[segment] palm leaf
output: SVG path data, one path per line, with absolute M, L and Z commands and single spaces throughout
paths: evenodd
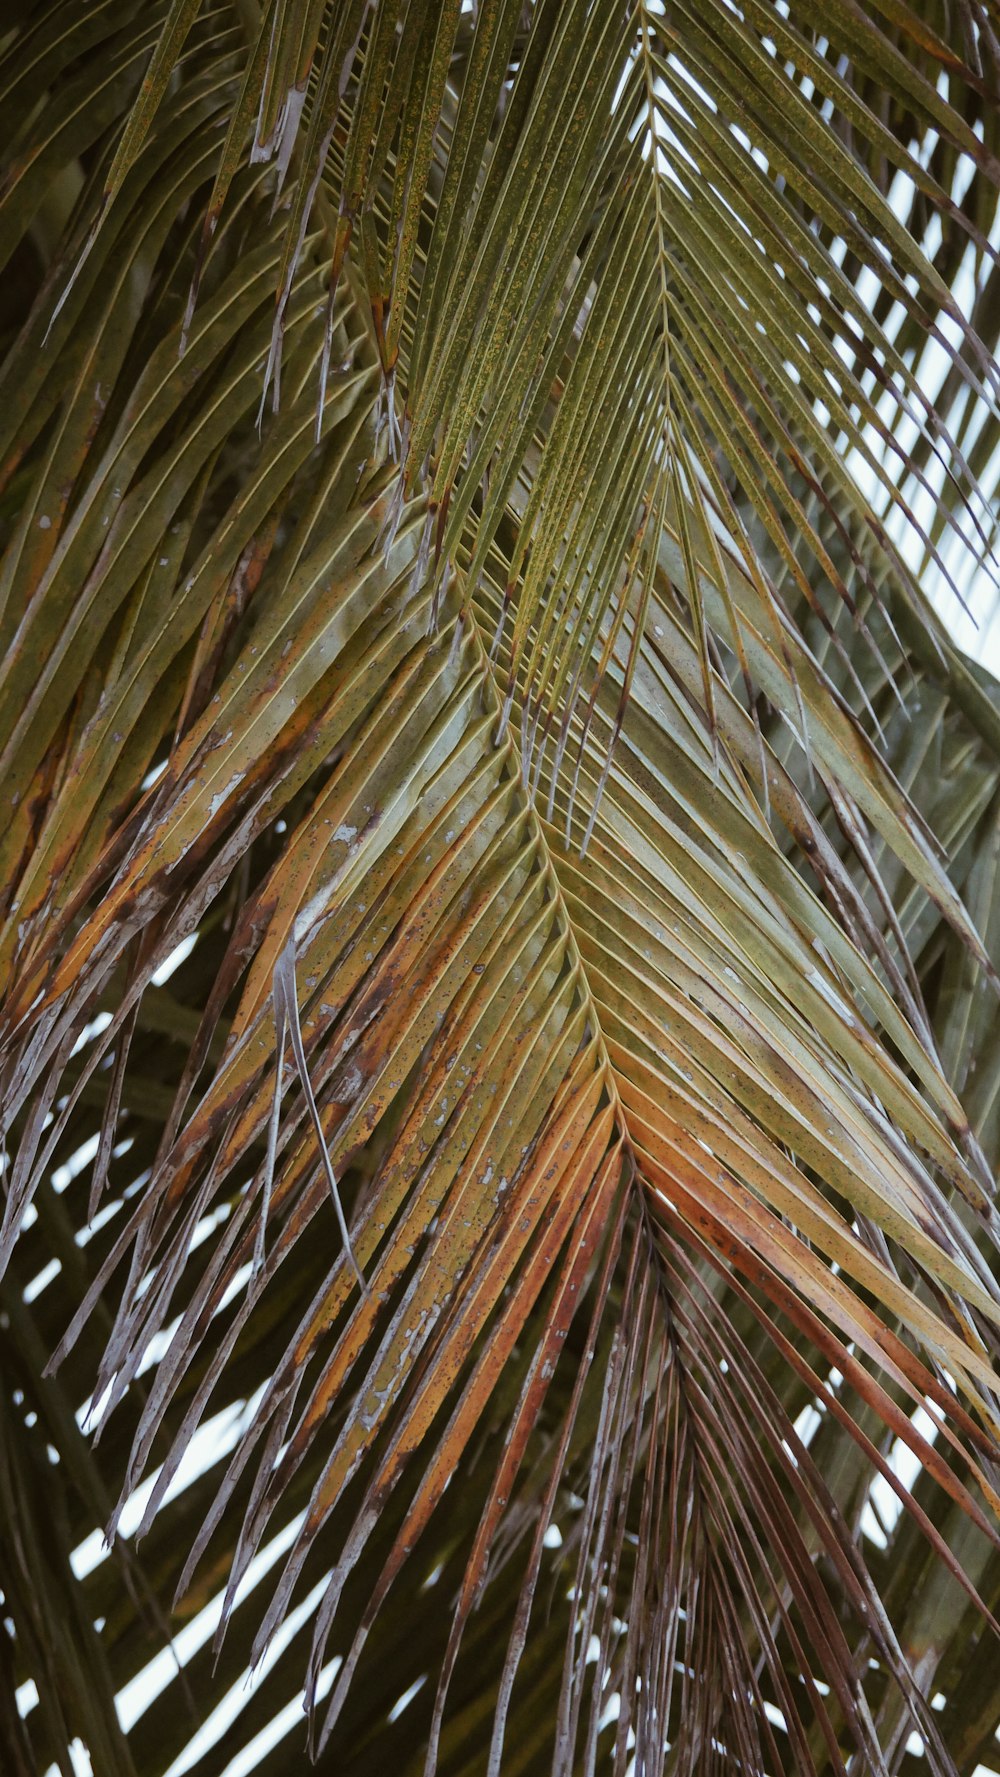
M 27 1395 L 3 1397 L 15 1430 L 2 1478 L 21 1541 L 4 1553 L 9 1665 L 41 1702 L 2 1718 L 12 1770 L 89 1746 L 95 1769 L 223 1771 L 241 1747 L 261 1770 L 285 1768 L 284 1709 L 304 1679 L 313 1753 L 333 1770 L 518 1771 L 908 1770 L 914 1730 L 934 1771 L 970 1769 L 987 1744 L 998 1575 L 996 892 L 997 698 L 928 606 L 927 572 L 963 597 L 993 538 L 997 38 L 982 8 L 963 6 L 960 43 L 933 6 L 808 9 L 490 4 L 65 5 L 13 16 L 0 71 L 10 138 L 0 248 L 23 294 L 1 374 L 6 551 L 0 581 L 5 1170 L 6 1337 L 50 1418 L 63 1532 L 37 1591 Z M 66 1561 L 105 1513 L 122 1553 L 71 1579 Z M 78 1649 L 45 1657 L 69 1608 L 86 1626 Z M 970 259 L 982 287 L 967 321 L 952 287 Z M 74 1417 L 91 1397 L 99 1428 L 91 1450 Z M 941 396 L 927 397 L 931 344 L 945 363 Z

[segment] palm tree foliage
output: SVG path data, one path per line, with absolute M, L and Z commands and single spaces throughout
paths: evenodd
M 0 712 L 4 1159 L 0 1742 L 4 1772 L 69 1771 L 79 1741 L 100 1777 L 304 1762 L 299 1695 L 321 1770 L 361 1773 L 972 1771 L 996 1728 L 1000 1311 L 993 1178 L 1000 1149 L 1000 692 L 951 642 L 925 588 L 959 597 L 990 565 L 996 507 L 1000 26 L 988 0 L 534 0 L 7 0 L 0 75 L 8 154 L 0 201 L 3 517 Z M 86 1539 L 120 1527 L 106 1559 Z

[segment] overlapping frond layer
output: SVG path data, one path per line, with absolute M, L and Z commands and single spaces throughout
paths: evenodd
M 0 722 L 4 1176 L 0 1334 L 20 1377 L 0 1481 L 28 1540 L 2 1551 L 15 1680 L 35 1679 L 36 1708 L 0 1718 L 13 1769 L 69 1756 L 74 1736 L 110 1771 L 221 1773 L 306 1685 L 315 1755 L 337 1772 L 646 1772 L 907 1770 L 913 1728 L 934 1771 L 961 1769 L 985 1746 L 1000 1569 L 997 1535 L 997 810 L 1000 728 L 995 688 L 960 659 L 929 612 L 915 559 L 964 584 L 992 534 L 999 51 L 986 10 L 969 0 L 958 45 L 933 6 L 806 7 L 385 0 L 56 4 L 12 11 L 0 82 L 11 145 L 0 200 L 2 479 Z M 31 1599 L 32 1476 L 40 1461 L 66 1521 Z M 58 1671 L 37 1652 L 68 1598 L 86 1629 Z M 172 1608 L 185 1623 L 182 1670 L 150 1678 Z M 116 1559 L 81 1558 L 97 1521 L 121 1530 Z M 970 326 L 951 287 L 970 263 L 981 287 Z M 93 1396 L 101 1436 L 89 1447 L 76 1420 Z M 945 362 L 942 399 L 928 400 L 929 351 Z M 258 1750 L 259 1770 L 286 1768 L 282 1744 Z

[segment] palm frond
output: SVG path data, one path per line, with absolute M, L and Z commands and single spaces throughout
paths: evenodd
M 959 656 L 926 598 L 930 572 L 961 597 L 994 566 L 998 38 L 986 8 L 967 0 L 957 34 L 936 5 L 785 6 L 396 3 L 59 4 L 13 13 L 0 64 L 10 149 L 0 200 L 0 252 L 21 298 L 0 376 L 5 552 L 0 570 L 4 1184 L 5 1337 L 49 1404 L 63 1532 L 42 1573 L 23 1399 L 3 1397 L 14 1430 L 2 1477 L 22 1543 L 3 1550 L 8 1664 L 43 1700 L 4 1730 L 15 1770 L 84 1742 L 101 1770 L 221 1772 L 302 1686 L 320 1766 L 365 1771 L 907 1771 L 913 1731 L 932 1771 L 970 1770 L 990 1738 L 990 1674 L 998 1602 L 997 825 L 1000 719 L 994 682 Z M 66 1561 L 105 1513 L 124 1553 L 72 1579 Z M 144 1710 L 121 1731 L 110 1705 L 147 1672 Z M 180 1628 L 173 1674 L 149 1677 L 170 1610 Z M 41 1651 L 69 1609 L 85 1626 L 72 1655 Z M 979 289 L 967 316 L 954 287 L 971 262 Z M 91 1397 L 99 1433 L 91 1450 L 75 1417 Z M 248 1662 L 263 1676 L 227 1726 Z

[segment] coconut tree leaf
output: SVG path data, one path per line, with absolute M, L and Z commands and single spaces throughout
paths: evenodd
M 19 300 L 4 317 L 0 716 L 4 1340 L 43 1408 L 52 1457 L 5 1381 L 4 1667 L 22 1702 L 1 1717 L 11 1769 L 69 1768 L 79 1739 L 97 1771 L 287 1769 L 288 1706 L 304 1691 L 312 1756 L 330 1771 L 906 1771 L 916 1732 L 929 1770 L 965 1770 L 990 1741 L 989 1662 L 998 1615 L 997 810 L 1000 721 L 994 681 L 960 656 L 926 598 L 990 583 L 996 415 L 997 36 L 975 0 L 955 30 L 935 5 L 727 6 L 299 2 L 88 8 L 64 1 L 12 17 L 0 64 L 10 134 L 0 242 Z M 44 1547 L 31 1477 L 40 1464 L 60 1535 Z

